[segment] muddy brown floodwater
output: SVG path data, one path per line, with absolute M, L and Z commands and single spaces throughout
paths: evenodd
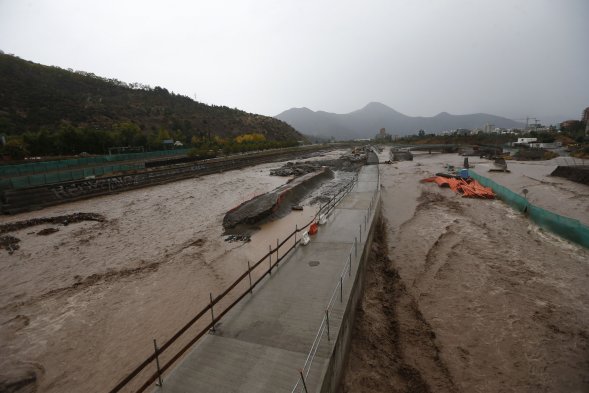
M 77 212 L 98 213 L 105 221 L 81 221 L 65 225 L 50 222 L 13 231 L 8 234 L 19 239 L 19 248 L 11 253 L 0 248 L 0 391 L 7 389 L 7 383 L 19 381 L 28 391 L 51 392 L 105 392 L 154 351 L 152 339 L 166 340 L 209 302 L 209 293 L 218 294 L 246 270 L 248 261 L 254 262 L 267 252 L 268 246 L 309 221 L 316 211 L 316 206 L 305 206 L 305 210 L 262 225 L 248 243 L 224 241 L 222 221 L 225 212 L 254 196 L 269 191 L 286 182 L 289 178 L 269 176 L 269 171 L 284 164 L 279 162 L 211 175 L 48 208 L 38 211 L 0 218 L 0 225 L 43 217 L 64 216 Z M 342 151 L 315 158 L 337 158 Z
M 365 295 L 356 320 L 350 356 L 342 388 L 345 392 L 589 392 L 589 251 L 540 229 L 526 218 L 498 200 L 466 199 L 430 183 L 420 185 L 419 180 L 444 170 L 444 164 L 461 165 L 463 158 L 456 155 L 416 155 L 414 161 L 382 166 L 382 225 L 377 233 L 367 274 Z M 579 219 L 589 204 L 587 189 L 562 179 L 549 179 L 559 184 L 534 183 L 536 203 L 547 207 L 556 204 L 547 190 L 556 186 L 573 202 L 568 205 L 560 204 L 558 213 Z M 532 177 L 542 181 L 545 171 L 538 165 L 521 164 L 503 183 L 518 184 L 517 175 L 531 188 L 526 168 L 532 168 Z M 470 160 L 483 169 L 485 161 Z

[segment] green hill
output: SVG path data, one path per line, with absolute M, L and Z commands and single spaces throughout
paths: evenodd
M 162 87 L 152 87 L 136 83 L 130 84 L 113 79 L 106 79 L 90 73 L 37 64 L 11 55 L 0 54 L 0 134 L 5 134 L 11 148 L 24 148 L 28 154 L 38 155 L 90 153 L 104 153 L 111 146 L 141 146 L 152 150 L 161 148 L 164 139 L 178 140 L 187 145 L 201 145 L 205 143 L 232 141 L 239 135 L 252 134 L 258 136 L 254 140 L 276 145 L 293 144 L 305 138 L 285 122 L 272 118 L 222 106 L 211 106 L 197 102 L 185 96 L 175 94 Z

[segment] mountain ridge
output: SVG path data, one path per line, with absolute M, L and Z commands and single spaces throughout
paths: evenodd
M 246 133 L 261 133 L 270 141 L 304 140 L 303 136 L 293 128 L 276 118 L 247 112 L 222 106 L 214 106 L 195 101 L 188 97 L 171 92 L 160 86 L 153 87 L 137 83 L 129 83 L 97 76 L 92 73 L 44 65 L 22 59 L 16 56 L 0 53 L 0 132 L 10 135 L 21 135 L 27 132 L 45 131 L 49 133 L 55 132 L 65 124 L 82 129 L 108 131 L 122 123 L 132 122 L 145 134 L 166 130 L 180 135 L 188 142 L 191 137 L 210 138 L 214 136 L 229 138 Z
M 513 120 L 503 117 L 485 113 L 480 113 L 456 115 L 443 111 L 434 116 L 408 116 L 382 103 L 373 101 L 359 109 L 348 113 L 340 114 L 323 111 L 313 111 L 306 107 L 289 109 L 275 116 L 275 118 L 282 120 L 304 134 L 324 138 L 329 138 L 333 137 L 339 140 L 362 138 L 373 138 L 381 128 L 385 128 L 387 133 L 400 136 L 414 134 L 421 129 L 429 133 L 461 128 L 479 128 L 489 123 L 502 128 L 517 128 L 524 125 Z

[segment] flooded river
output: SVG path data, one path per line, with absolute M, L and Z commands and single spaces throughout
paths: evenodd
M 32 378 L 39 392 L 102 392 L 109 389 L 153 351 L 153 338 L 161 342 L 168 338 L 209 302 L 209 294 L 218 294 L 247 269 L 247 263 L 256 261 L 268 251 L 268 247 L 292 232 L 296 225 L 307 224 L 319 206 L 309 206 L 309 198 L 303 202 L 304 210 L 262 225 L 248 243 L 224 241 L 222 222 L 225 212 L 256 195 L 267 192 L 287 182 L 290 178 L 269 176 L 269 170 L 284 164 L 277 162 L 72 203 L 14 216 L 0 217 L 0 224 L 36 218 L 70 214 L 76 212 L 90 212 L 104 215 L 105 222 L 85 221 L 65 226 L 46 224 L 15 231 L 9 234 L 20 239 L 20 248 L 11 254 L 1 249 L 0 283 L 0 372 L 4 381 Z M 336 151 L 311 159 L 338 158 L 342 151 Z M 36 234 L 47 227 L 59 230 L 46 236 Z M 336 175 L 335 183 L 348 175 Z

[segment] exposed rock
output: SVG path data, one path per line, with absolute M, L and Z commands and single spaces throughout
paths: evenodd
M 46 228 L 42 230 L 38 232 L 37 231 L 37 235 L 45 236 L 48 235 L 52 234 L 59 231 L 59 229 L 57 228 Z

